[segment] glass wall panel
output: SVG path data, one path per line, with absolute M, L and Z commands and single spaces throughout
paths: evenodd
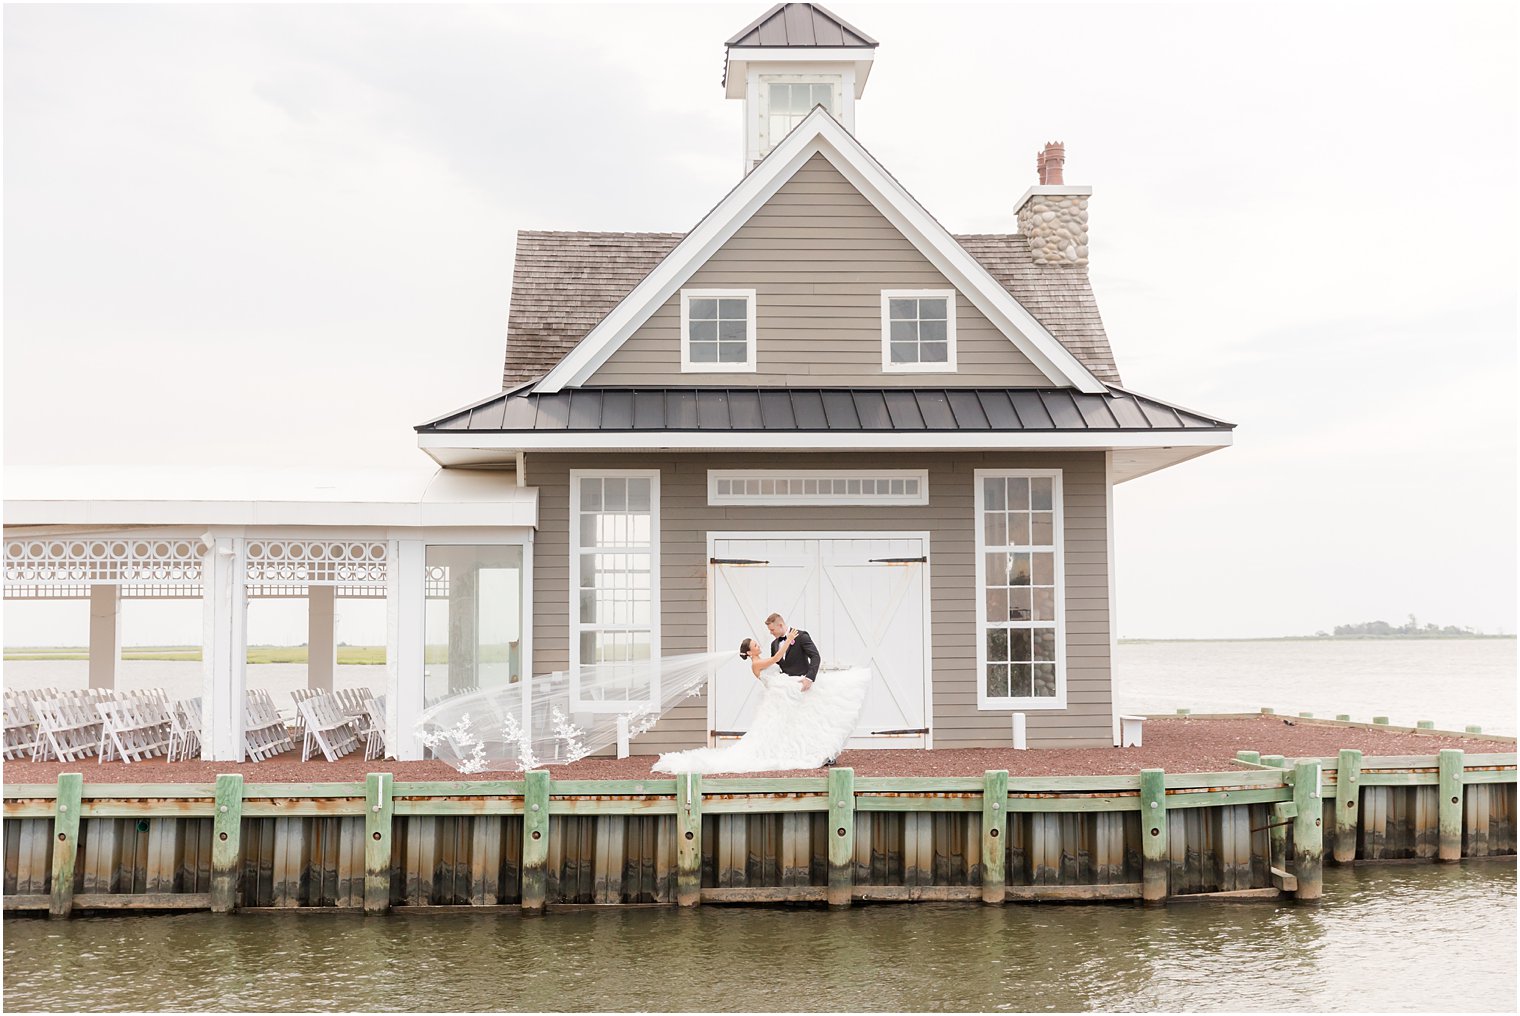
M 523 549 L 519 546 L 427 546 L 426 555 L 424 693 L 427 706 L 449 696 L 517 683 L 522 677 L 523 585 Z

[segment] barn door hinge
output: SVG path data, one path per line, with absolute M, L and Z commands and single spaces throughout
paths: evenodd
M 709 559 L 709 564 L 742 565 L 767 565 L 771 562 L 767 560 L 745 559 L 726 559 L 713 557 Z
M 869 559 L 869 563 L 888 563 L 892 564 L 909 563 L 927 563 L 927 556 L 921 556 L 919 557 L 885 558 L 879 559 Z
M 898 735 L 929 734 L 929 728 L 925 727 L 923 728 L 910 728 L 872 731 L 872 735 Z
M 743 731 L 710 730 L 710 736 L 715 737 L 740 737 L 747 732 Z

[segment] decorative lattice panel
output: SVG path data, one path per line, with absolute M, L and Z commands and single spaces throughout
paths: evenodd
M 447 565 L 434 565 L 426 567 L 425 592 L 426 599 L 447 599 L 449 595 L 449 570 Z
M 287 540 L 249 540 L 246 550 L 248 586 L 255 596 L 260 589 L 316 584 L 376 590 L 383 596 L 387 574 L 387 546 L 382 541 L 357 541 Z
M 72 537 L 65 538 L 8 540 L 5 545 L 6 598 L 23 599 L 87 598 L 90 585 L 109 584 L 124 586 L 124 593 L 134 598 L 199 596 L 205 547 L 199 539 L 160 538 Z

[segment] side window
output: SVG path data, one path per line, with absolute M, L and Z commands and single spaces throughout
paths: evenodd
M 754 290 L 683 290 L 681 294 L 681 363 L 683 372 L 751 372 L 755 370 L 756 295 Z
M 882 365 L 885 372 L 951 372 L 956 371 L 955 292 L 942 290 L 887 290 L 882 292 Z

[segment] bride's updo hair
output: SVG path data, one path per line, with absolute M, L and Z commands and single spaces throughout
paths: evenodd
M 755 644 L 753 638 L 746 638 L 741 641 L 739 649 L 739 654 L 742 659 L 749 659 L 750 655 L 754 650 Z

